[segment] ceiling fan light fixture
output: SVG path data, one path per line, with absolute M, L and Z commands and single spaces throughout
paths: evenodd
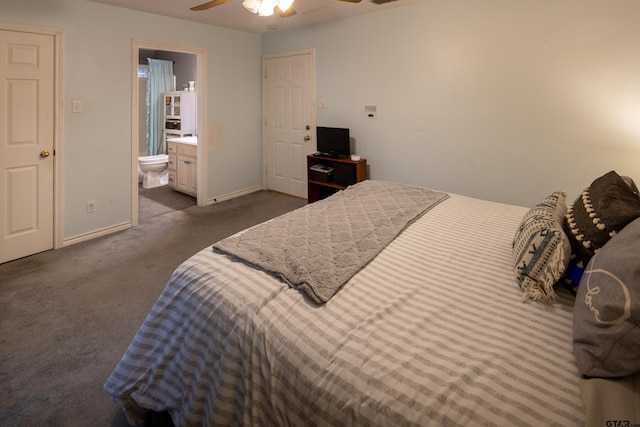
M 272 16 L 274 12 L 275 4 L 276 6 L 275 2 L 267 0 L 263 0 L 259 8 L 258 12 L 259 16 Z
M 275 7 L 277 7 L 283 12 L 287 10 L 292 4 L 294 0 L 243 0 L 243 5 L 247 10 L 260 16 L 273 16 Z
M 277 5 L 277 6 L 282 12 L 286 12 L 293 3 L 294 0 L 280 0 Z
M 243 0 L 242 3 L 243 7 L 252 13 L 262 16 L 273 16 L 275 9 L 281 17 L 289 17 L 297 14 L 296 12 L 291 6 L 294 0 Z M 231 0 L 212 0 L 191 8 L 192 11 L 201 11 L 210 9 L 210 8 L 224 4 Z M 360 0 L 342 0 L 345 1 L 362 1 Z M 387 1 L 394 1 L 392 0 L 384 0 Z
M 260 6 L 261 2 L 258 0 L 244 0 L 242 4 L 249 11 L 253 13 L 258 13 Z

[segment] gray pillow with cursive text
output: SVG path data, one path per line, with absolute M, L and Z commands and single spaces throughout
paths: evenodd
M 625 227 L 599 250 L 590 260 L 581 279 L 576 298 L 574 312 L 574 332 L 573 345 L 576 362 L 580 374 L 592 377 L 621 377 L 640 371 L 640 217 Z

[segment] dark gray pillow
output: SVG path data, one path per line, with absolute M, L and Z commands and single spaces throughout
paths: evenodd
M 576 261 L 581 262 L 585 265 L 597 250 L 605 245 L 609 239 L 622 229 L 629 223 L 640 216 L 640 198 L 637 193 L 637 188 L 630 178 L 623 178 L 614 171 L 610 171 L 592 182 L 573 203 L 569 205 L 564 226 L 572 248 L 572 254 L 576 257 Z
M 581 279 L 576 298 L 574 312 L 574 331 L 573 346 L 578 370 L 582 375 L 594 377 L 621 377 L 640 371 L 640 218 L 630 223 L 601 248 L 590 260 Z

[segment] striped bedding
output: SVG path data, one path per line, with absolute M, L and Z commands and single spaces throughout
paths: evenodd
M 290 426 L 424 426 L 585 425 L 572 349 L 572 297 L 560 290 L 557 302 L 521 304 L 519 290 L 513 274 L 511 244 L 515 230 L 527 209 L 453 194 L 409 227 L 325 304 L 317 306 L 298 291 L 262 272 L 204 249 L 178 268 L 103 389 L 125 409 L 131 423 L 142 423 L 142 408 L 170 412 L 176 426 L 223 425 Z

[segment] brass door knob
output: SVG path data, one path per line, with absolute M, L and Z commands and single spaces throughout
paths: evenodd
M 40 156 L 41 158 L 45 158 L 49 156 L 50 154 L 51 153 L 47 150 L 44 150 L 40 152 Z
M 308 141 L 312 138 L 308 135 L 306 135 L 304 138 L 305 141 Z

